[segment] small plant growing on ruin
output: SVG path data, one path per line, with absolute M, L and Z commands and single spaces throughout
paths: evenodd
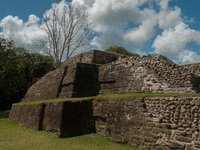
M 116 53 L 129 56 L 140 57 L 140 55 L 135 53 L 133 53 L 127 50 L 123 47 L 115 45 L 113 46 L 111 46 L 104 50 L 104 51 L 109 52 Z

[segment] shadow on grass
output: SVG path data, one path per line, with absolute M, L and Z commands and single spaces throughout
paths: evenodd
M 9 116 L 9 114 L 10 110 L 6 110 L 4 111 L 0 111 L 0 119 L 4 118 L 8 118 Z

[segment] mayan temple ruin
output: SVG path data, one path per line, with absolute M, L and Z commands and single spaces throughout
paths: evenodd
M 200 124 L 200 100 L 199 95 L 195 94 L 200 92 L 200 64 L 180 65 L 176 64 L 172 61 L 153 58 L 132 57 L 98 50 L 93 50 L 75 56 L 66 60 L 61 67 L 48 73 L 28 89 L 23 102 L 34 101 L 38 103 L 26 104 L 13 104 L 10 114 L 9 119 L 29 128 L 36 130 L 43 130 L 51 132 L 61 137 L 68 137 L 95 132 L 115 142 L 128 144 L 134 147 L 155 150 L 169 150 L 173 149 L 188 150 L 196 150 L 200 149 L 200 138 L 199 134 Z M 139 97 L 135 98 L 131 97 L 113 98 L 106 97 L 98 98 L 90 97 L 100 95 L 111 94 L 148 93 L 181 93 L 177 96 Z M 40 100 L 55 99 L 56 98 L 66 98 L 66 100 L 59 101 L 45 102 Z M 72 100 L 78 97 L 89 97 L 83 100 Z M 181 94 L 188 93 L 188 95 Z

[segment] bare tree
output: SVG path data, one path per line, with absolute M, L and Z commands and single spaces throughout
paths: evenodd
M 82 46 L 86 44 L 90 41 L 92 40 L 91 34 L 90 34 L 94 26 L 92 23 L 88 23 L 89 14 L 87 13 L 77 5 L 76 4 L 66 3 L 64 7 L 62 7 L 55 3 L 51 5 L 51 9 L 43 15 L 43 28 L 42 28 L 45 32 L 45 38 L 35 40 L 38 42 L 37 43 L 36 45 L 40 48 L 42 48 L 44 53 L 54 58 L 55 62 L 55 68 L 59 68 L 61 64 L 61 60 L 66 53 L 66 59 L 67 59 L 72 56 L 75 51 Z

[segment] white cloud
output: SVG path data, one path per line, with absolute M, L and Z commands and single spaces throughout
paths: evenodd
M 129 32 L 124 35 L 124 39 L 131 41 L 136 47 L 139 47 L 144 42 L 153 37 L 155 33 L 154 30 L 155 25 L 157 24 L 156 19 L 155 11 L 154 10 L 146 9 L 142 11 L 140 11 L 141 16 L 143 19 L 142 24 L 138 27 L 136 27 L 130 30 Z
M 110 46 L 116 45 L 119 46 L 123 46 L 125 42 L 128 46 L 128 42 L 127 41 L 123 39 L 123 36 L 119 36 L 123 34 L 123 32 L 119 30 L 110 30 L 106 32 L 107 33 L 102 34 L 99 36 L 94 38 L 92 42 L 90 44 L 96 49 L 104 50 L 105 49 L 109 47 Z
M 138 7 L 139 6 L 145 3 L 148 0 L 139 1 L 141 0 L 122 0 L 124 1 L 116 0 L 106 0 L 108 1 L 100 0 L 96 0 L 90 8 L 88 8 L 88 11 L 91 15 L 91 21 L 94 22 L 95 22 L 95 31 L 98 32 L 105 32 L 110 29 L 122 30 L 123 29 L 126 24 L 127 26 L 128 21 L 133 20 L 138 22 L 141 18 L 141 15 L 139 10 Z
M 195 42 L 196 44 L 200 44 L 200 31 L 198 31 L 188 28 L 188 25 L 184 24 L 186 23 L 181 22 L 181 23 L 175 26 L 175 28 L 171 28 L 167 30 L 164 30 L 161 36 L 159 34 L 155 39 L 153 44 L 152 47 L 155 48 L 155 52 L 158 53 L 163 54 L 167 56 L 172 56 L 177 55 L 182 52 L 185 48 L 187 43 L 191 42 Z
M 27 23 L 25 23 L 25 26 L 32 25 L 36 24 L 37 26 L 37 23 L 41 20 L 39 18 L 32 14 L 33 15 L 30 15 Z
M 194 18 L 187 18 L 186 16 L 182 16 L 180 7 L 174 6 L 169 6 L 169 2 L 173 0 L 105 0 L 72 0 L 72 3 L 76 3 L 90 14 L 89 21 L 95 23 L 94 32 L 98 34 L 90 44 L 91 47 L 102 50 L 113 45 L 123 46 L 127 49 L 132 50 L 141 54 L 145 54 L 147 53 L 142 51 L 143 43 L 150 41 L 154 41 L 151 48 L 155 48 L 154 52 L 162 54 L 168 57 L 174 56 L 173 57 L 178 63 L 191 63 L 199 60 L 199 56 L 196 51 L 191 51 L 186 45 L 191 42 L 200 45 L 200 31 L 189 28 L 186 23 L 190 22 L 194 22 Z M 3 30 L 2 34 L 6 37 L 14 40 L 17 46 L 23 45 L 26 48 L 33 51 L 34 38 L 43 36 L 44 32 L 39 28 L 44 25 L 39 23 L 40 19 L 34 15 L 30 15 L 28 21 L 24 22 L 16 16 L 8 16 L 0 21 L 0 26 Z M 69 2 L 62 0 L 59 4 L 60 10 Z M 85 51 L 89 50 L 89 44 L 81 49 Z M 162 32 L 160 35 L 156 35 L 157 29 Z M 44 13 L 48 13 L 52 10 L 48 10 Z M 130 26 L 130 21 L 134 25 Z
M 154 29 L 153 31 L 154 26 L 151 21 L 145 21 L 137 28 L 135 28 L 131 30 L 126 34 L 124 35 L 124 39 L 131 41 L 136 47 L 138 47 L 145 41 L 146 41 L 151 38 L 154 34 Z
M 200 58 L 200 54 L 199 56 L 196 52 L 188 50 L 183 50 L 178 56 L 178 61 L 182 63 L 182 64 L 186 64 L 195 63 L 199 62 Z
M 2 26 L 3 32 L 0 34 L 4 35 L 5 38 L 12 38 L 17 46 L 22 46 L 31 51 L 35 51 L 34 42 L 35 38 L 43 36 L 43 33 L 38 24 L 38 22 L 40 19 L 34 15 L 30 15 L 28 21 L 24 23 L 23 20 L 20 19 L 16 16 L 14 17 L 10 15 L 1 20 L 0 25 L 1 28 Z
M 139 7 L 143 5 L 148 5 L 150 1 L 146 0 L 110 0 L 106 1 L 100 0 L 95 0 L 93 5 L 89 5 L 88 12 L 91 14 L 90 21 L 95 23 L 95 27 L 94 30 L 99 33 L 101 33 L 101 37 L 96 37 L 93 42 L 90 43 L 100 49 L 104 49 L 110 46 L 114 45 L 123 46 L 126 48 L 131 46 L 133 47 L 128 49 L 138 49 L 140 45 L 154 36 L 154 28 L 157 23 L 157 16 L 156 11 L 150 8 L 146 8 L 141 11 Z M 131 28 L 128 25 L 130 21 L 136 26 Z M 125 29 L 128 28 L 128 30 Z
M 159 11 L 158 19 L 158 23 L 160 28 L 165 29 L 172 28 L 174 27 L 181 22 L 182 22 L 181 13 L 181 9 L 179 7 L 175 6 L 174 9 L 164 8 L 160 7 L 162 8 L 160 12 Z
M 19 28 L 20 30 L 22 25 L 23 27 L 23 20 L 19 19 L 16 15 L 16 17 L 14 17 L 10 15 L 6 17 L 1 21 L 0 25 L 3 29 L 3 30 L 7 32 L 7 34 L 10 34 L 10 32 L 15 32 L 19 30 Z

